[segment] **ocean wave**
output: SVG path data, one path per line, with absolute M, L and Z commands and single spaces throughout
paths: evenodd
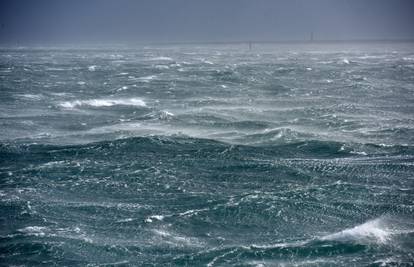
M 361 224 L 330 234 L 319 236 L 306 240 L 302 240 L 264 245 L 254 245 L 246 246 L 247 249 L 269 249 L 292 248 L 327 247 L 329 243 L 331 246 L 341 244 L 355 244 L 368 245 L 372 244 L 381 245 L 394 245 L 393 241 L 400 236 L 407 235 L 414 233 L 414 223 L 403 218 L 400 218 L 388 216 L 382 216 L 365 222 Z
M 314 264 L 319 264 L 328 262 L 333 263 L 337 262 L 341 265 L 348 261 L 350 265 L 355 253 L 369 250 L 371 245 L 389 246 L 393 246 L 399 236 L 410 234 L 414 232 L 413 225 L 409 223 L 408 226 L 401 222 L 401 218 L 381 217 L 366 222 L 360 225 L 335 233 L 320 237 L 316 237 L 305 240 L 293 240 L 295 241 L 258 245 L 254 244 L 246 245 L 230 246 L 212 249 L 204 252 L 203 257 L 210 258 L 207 266 L 220 266 L 224 263 L 228 263 L 236 262 L 241 258 L 248 262 L 257 262 L 257 256 L 260 255 L 261 263 L 268 263 L 272 265 L 287 264 L 286 257 L 294 255 L 290 264 L 308 266 Z M 338 255 L 342 256 L 341 261 L 326 258 L 327 255 L 331 256 Z M 393 262 L 403 262 L 408 259 L 393 259 Z M 347 259 L 347 255 L 352 256 Z M 383 263 L 383 260 L 378 261 Z
M 258 133 L 249 134 L 242 137 L 239 141 L 242 143 L 253 145 L 254 144 L 260 145 L 279 144 L 283 143 L 285 144 L 298 142 L 306 140 L 310 140 L 314 139 L 315 141 L 316 136 L 309 134 L 302 133 L 302 132 L 287 128 L 276 128 L 274 129 L 266 129 Z
M 67 109 L 73 109 L 80 106 L 102 107 L 109 107 L 118 105 L 131 106 L 135 106 L 144 107 L 147 105 L 146 104 L 142 99 L 138 98 L 126 98 L 122 99 L 98 99 L 82 100 L 68 101 L 60 103 L 59 106 L 60 106 Z
M 137 78 L 135 79 L 143 82 L 149 82 L 153 80 L 158 76 L 155 75 L 148 75 L 150 76 L 146 76 Z
M 78 227 L 62 228 L 55 228 L 43 226 L 30 226 L 17 230 L 17 232 L 27 236 L 42 237 L 42 238 L 53 237 L 58 237 L 66 239 L 70 239 L 79 240 L 84 242 L 93 243 L 93 240 L 87 236 L 85 232 Z
M 325 158 L 332 159 L 349 157 L 360 162 L 366 162 L 377 161 L 383 158 L 384 154 L 388 155 L 386 162 L 393 160 L 407 160 L 411 159 L 414 152 L 414 146 L 381 146 L 373 144 L 356 144 L 348 143 L 344 149 L 344 143 L 332 141 L 309 139 L 294 139 L 290 137 L 290 141 L 276 142 L 259 141 L 256 139 L 248 145 L 245 140 L 241 141 L 234 140 L 226 135 L 225 132 L 221 133 L 182 132 L 178 129 L 174 130 L 154 125 L 150 127 L 141 122 L 127 122 L 110 126 L 106 126 L 89 129 L 86 133 L 95 136 L 92 142 L 68 145 L 64 144 L 58 145 L 38 144 L 34 143 L 30 144 L 21 144 L 11 141 L 0 143 L 0 152 L 5 154 L 10 153 L 18 153 L 33 150 L 65 149 L 65 147 L 70 147 L 76 149 L 104 147 L 110 145 L 115 150 L 124 148 L 123 144 L 127 144 L 130 146 L 154 146 L 154 149 L 169 149 L 170 146 L 178 145 L 189 148 L 193 146 L 197 146 L 206 147 L 212 150 L 220 148 L 224 151 L 234 151 L 231 153 L 250 153 L 256 151 L 262 155 L 275 156 L 283 158 L 296 158 L 321 159 Z M 106 134 L 121 132 L 130 133 L 115 139 L 110 135 L 110 139 L 105 139 Z M 362 157 L 355 153 L 353 149 L 360 149 L 365 148 L 369 153 L 365 153 Z M 271 133 L 270 139 L 281 138 L 279 130 Z M 402 150 L 409 154 L 405 157 L 400 157 L 397 152 Z M 98 134 L 102 134 L 102 140 L 96 139 Z M 159 116 L 172 116 L 161 113 Z M 215 138 L 208 138 L 210 136 Z
M 196 247 L 201 247 L 205 246 L 204 242 L 203 242 L 198 239 L 194 237 L 190 237 L 182 235 L 166 229 L 153 229 L 152 231 L 154 234 L 152 238 L 153 243 L 157 243 L 162 246 L 166 244 L 170 246 L 177 246 L 182 247 L 184 246 L 193 248 Z
M 160 57 L 155 57 L 148 59 L 151 61 L 170 61 L 174 60 L 170 57 L 162 56 L 158 56 Z
M 41 94 L 20 94 L 15 96 L 19 96 L 17 97 L 22 98 L 33 100 L 40 100 L 44 98 L 45 97 Z
M 88 67 L 88 70 L 91 71 L 95 71 L 97 67 L 97 65 L 92 65 Z
M 2 259 L 6 265 L 118 265 L 237 266 L 319 266 L 412 265 L 414 241 L 413 205 L 414 139 L 412 108 L 413 52 L 408 52 L 332 51 L 321 46 L 311 52 L 278 49 L 256 45 L 253 53 L 232 45 L 225 49 L 219 47 L 171 46 L 108 50 L 22 51 L 4 53 L 3 82 L 0 128 L 0 194 L 1 222 L 8 222 L 0 236 Z
M 396 236 L 404 234 L 414 233 L 414 228 L 409 228 L 410 224 L 406 225 L 399 219 L 384 216 L 371 220 L 359 225 L 339 231 L 339 232 L 327 235 L 320 238 L 318 240 L 327 241 L 349 242 L 364 243 L 386 244 L 392 241 Z

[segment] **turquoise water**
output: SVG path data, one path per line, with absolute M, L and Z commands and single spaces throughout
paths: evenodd
M 414 116 L 414 48 L 412 44 L 316 45 L 254 45 L 252 52 L 242 45 L 200 46 L 174 46 L 104 49 L 9 48 L 0 50 L 0 265 L 9 266 L 69 266 L 337 266 L 412 266 L 414 259 Z

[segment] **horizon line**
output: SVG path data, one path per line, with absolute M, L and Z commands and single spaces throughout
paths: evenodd
M 142 45 L 161 45 L 159 46 L 168 45 L 225 45 L 248 44 L 335 44 L 358 43 L 410 43 L 414 42 L 414 38 L 379 38 L 371 39 L 356 38 L 352 39 L 317 39 L 299 40 L 295 39 L 285 40 L 241 40 L 205 41 L 197 41 L 193 40 L 185 41 L 137 41 L 113 43 L 107 42 L 90 42 L 68 43 L 59 42 L 53 43 L 52 42 L 46 43 L 0 43 L 0 49 L 6 48 L 19 47 L 25 48 L 26 47 L 49 47 L 72 46 L 87 46 L 94 45 L 102 47 L 119 46 Z

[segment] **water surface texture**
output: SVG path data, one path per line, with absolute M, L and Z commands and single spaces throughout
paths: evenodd
M 412 266 L 414 259 L 414 44 L 391 44 L 315 45 L 254 45 L 250 52 L 247 45 L 170 46 L 103 49 L 69 49 L 30 48 L 1 49 L 0 57 L 0 265 L 49 266 L 320 266 Z

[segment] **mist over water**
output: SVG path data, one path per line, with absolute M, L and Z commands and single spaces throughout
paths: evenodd
M 251 51 L 247 44 L 221 45 L 172 45 L 98 49 L 9 48 L 0 50 L 0 256 L 3 265 L 146 266 L 184 265 L 197 266 L 409 266 L 414 261 L 413 179 L 414 139 L 414 48 L 412 43 L 314 44 L 254 44 Z
M 315 40 L 414 40 L 414 34 L 414 2 L 410 0 L 310 0 L 210 0 L 206 1 L 176 0 L 165 1 L 161 0 L 84 0 L 44 0 L 31 1 L 21 0 L 1 0 L 0 5 L 0 44 L 13 46 L 71 44 L 78 45 L 82 43 L 105 44 L 120 44 L 162 42 L 182 42 L 279 41 L 300 41 L 309 40 L 313 32 Z

